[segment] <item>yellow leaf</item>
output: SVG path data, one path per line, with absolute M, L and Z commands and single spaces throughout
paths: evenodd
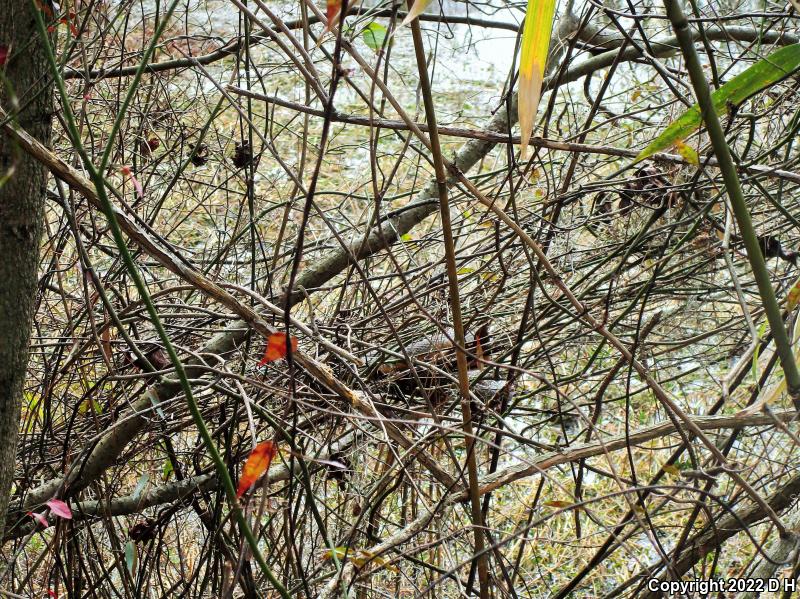
M 680 155 L 688 162 L 693 165 L 699 165 L 699 157 L 697 153 L 693 148 L 682 141 L 678 140 L 674 145 Z
M 368 564 L 375 566 L 377 568 L 385 568 L 391 571 L 398 572 L 397 568 L 389 563 L 387 559 L 380 556 L 375 556 L 374 552 L 364 549 L 352 549 L 345 546 L 336 546 L 333 550 L 329 549 L 323 552 L 322 557 L 323 560 L 331 560 L 334 555 L 340 560 L 346 557 L 358 568 L 361 568 Z
M 518 111 L 521 134 L 521 154 L 524 159 L 527 155 L 527 148 L 533 130 L 533 126 L 540 98 L 555 10 L 555 0 L 528 0 L 527 9 L 522 40 L 519 73 Z
M 665 464 L 662 468 L 665 473 L 675 476 L 679 476 L 680 475 L 680 471 L 675 465 L 669 464 Z
M 343 559 L 348 551 L 348 547 L 344 546 L 338 546 L 331 549 L 326 549 L 322 554 L 322 560 L 329 560 L 333 559 L 334 555 L 338 559 Z
M 415 0 L 405 19 L 403 21 L 401 26 L 405 26 L 409 24 L 416 18 L 424 12 L 431 0 Z

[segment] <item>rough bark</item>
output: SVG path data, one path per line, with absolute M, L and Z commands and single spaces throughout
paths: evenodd
M 33 158 L 18 149 L 13 141 L 3 134 L 0 138 L 0 176 L 6 179 L 0 188 L 0 314 L 0 521 L 4 520 L 14 473 L 16 442 L 29 350 L 30 333 L 35 306 L 40 241 L 42 236 L 47 170 Z M 47 76 L 47 59 L 36 31 L 36 24 L 29 0 L 6 0 L 0 13 L 0 43 L 8 48 L 8 57 L 4 68 L 5 84 L 0 90 L 0 103 L 14 107 L 13 93 L 20 109 L 14 118 L 37 139 L 46 145 L 50 143 L 52 110 L 52 88 Z

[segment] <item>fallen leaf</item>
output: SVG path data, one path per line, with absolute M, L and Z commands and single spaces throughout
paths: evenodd
M 277 332 L 269 335 L 266 349 L 262 358 L 258 365 L 262 366 L 270 362 L 286 357 L 287 353 L 287 335 L 283 332 Z M 296 352 L 298 344 L 296 337 L 292 336 L 290 339 L 291 351 Z
M 0 66 L 4 66 L 6 63 L 8 57 L 9 51 L 8 45 L 4 45 L 0 44 Z
M 72 519 L 73 516 L 71 510 L 67 504 L 63 501 L 59 499 L 54 498 L 45 503 L 50 509 L 53 514 L 59 517 L 66 519 Z
M 272 441 L 266 441 L 257 445 L 250 454 L 245 463 L 239 483 L 237 491 L 237 498 L 239 498 L 254 484 L 263 473 L 267 471 L 273 458 L 277 454 L 277 449 L 275 445 Z

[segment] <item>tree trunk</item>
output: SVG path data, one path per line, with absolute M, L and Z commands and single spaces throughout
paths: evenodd
M 40 164 L 19 150 L 7 136 L 0 134 L 0 181 L 5 180 L 0 187 L 0 522 L 4 522 L 14 473 L 17 436 L 29 350 L 30 334 L 35 307 L 40 242 L 43 229 L 43 210 L 46 193 L 47 172 Z M 28 0 L 5 0 L 0 15 L 0 45 L 9 49 L 4 70 L 5 80 L 0 88 L 0 102 L 6 111 L 14 114 L 19 124 L 45 145 L 50 145 L 52 110 L 52 84 L 45 52 L 37 28 L 32 3 Z

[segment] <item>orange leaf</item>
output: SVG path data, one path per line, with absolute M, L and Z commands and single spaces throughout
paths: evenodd
M 255 449 L 250 453 L 244 466 L 237 490 L 237 498 L 239 498 L 254 484 L 263 473 L 267 471 L 277 451 L 275 444 L 271 441 L 266 441 L 257 445 Z
M 553 500 L 549 501 L 542 502 L 544 506 L 559 509 L 567 508 L 573 505 L 571 502 L 560 500 Z
M 326 6 L 327 8 L 327 15 L 328 23 L 327 28 L 330 29 L 332 25 L 334 25 L 337 18 L 341 9 L 342 0 L 327 0 Z
M 111 341 L 110 328 L 106 327 L 102 332 L 100 336 L 101 346 L 103 352 L 108 361 L 111 362 L 113 359 L 113 351 Z
M 794 310 L 800 302 L 800 278 L 792 287 L 789 292 L 787 298 L 787 310 L 790 312 Z
M 287 334 L 282 332 L 277 332 L 269 335 L 267 346 L 263 356 L 258 365 L 262 366 L 270 362 L 286 357 L 287 351 Z M 296 337 L 290 337 L 291 351 L 296 352 L 298 344 Z
M 480 335 L 476 335 L 475 340 L 475 353 L 476 357 L 479 362 L 485 359 L 485 353 L 483 347 L 482 341 Z

